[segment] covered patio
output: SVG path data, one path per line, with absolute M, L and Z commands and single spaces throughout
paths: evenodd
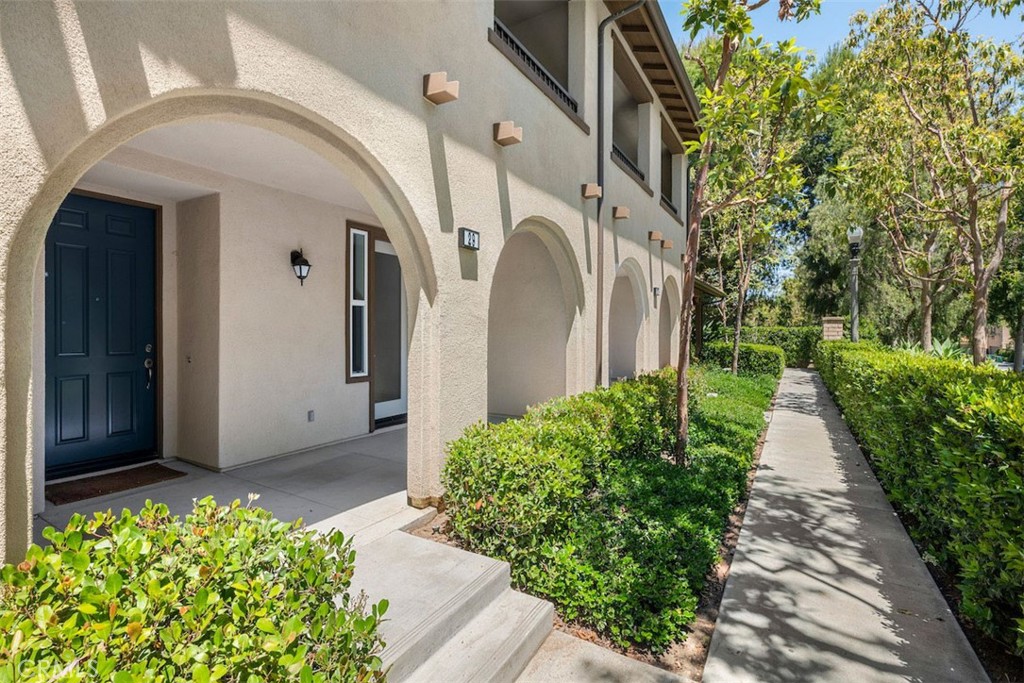
M 110 509 L 117 513 L 126 508 L 136 512 L 149 500 L 168 505 L 172 514 L 184 515 L 191 511 L 193 499 L 212 496 L 220 503 L 226 504 L 236 499 L 245 503 L 250 493 L 259 493 L 258 505 L 271 511 L 279 520 L 290 521 L 301 518 L 309 525 L 327 528 L 334 526 L 350 532 L 353 527 L 338 523 L 339 516 L 381 499 L 387 499 L 386 509 L 375 510 L 371 522 L 406 507 L 406 428 L 402 426 L 378 431 L 371 435 L 270 459 L 224 472 L 214 472 L 177 460 L 159 461 L 170 468 L 185 472 L 183 477 L 126 491 L 57 506 L 47 501 L 43 512 L 35 516 L 33 534 L 35 543 L 43 544 L 42 530 L 48 526 L 63 528 L 74 513 L 88 515 Z

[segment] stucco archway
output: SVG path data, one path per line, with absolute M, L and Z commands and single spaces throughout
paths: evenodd
M 575 319 L 583 307 L 582 281 L 579 269 L 568 243 L 560 229 L 549 221 L 537 217 L 525 220 L 514 230 L 503 247 L 496 266 L 489 299 L 488 320 L 488 413 L 494 420 L 521 415 L 528 406 L 567 393 L 569 382 L 568 347 Z
M 628 259 L 620 265 L 615 278 L 609 303 L 608 323 L 609 327 L 609 376 L 612 381 L 635 376 L 643 365 L 640 352 L 643 347 L 641 336 L 641 329 L 648 310 L 646 292 L 642 271 L 638 263 L 632 259 Z
M 340 169 L 367 201 L 388 232 L 406 275 L 405 283 L 409 304 L 409 419 L 411 426 L 429 420 L 430 402 L 423 400 L 425 378 L 431 375 L 418 367 L 424 354 L 421 347 L 433 335 L 424 332 L 422 323 L 437 293 L 437 282 L 425 233 L 410 204 L 392 176 L 355 137 L 318 114 L 283 98 L 256 91 L 198 89 L 174 91 L 111 119 L 82 137 L 47 175 L 23 210 L 10 216 L 15 227 L 7 252 L 3 257 L 3 345 L 2 378 L 5 389 L 3 452 L 4 505 L 0 509 L 0 527 L 6 531 L 4 553 L 8 559 L 20 555 L 30 540 L 32 521 L 32 437 L 33 275 L 52 216 L 85 172 L 122 144 L 148 130 L 175 123 L 214 118 L 263 128 L 302 144 Z M 414 448 L 409 444 L 409 495 L 415 500 L 427 501 L 437 493 L 431 489 L 439 463 L 426 463 L 428 447 Z
M 659 309 L 659 367 L 673 365 L 676 359 L 678 346 L 678 328 L 680 305 L 679 285 L 673 276 L 669 276 L 665 281 L 658 305 Z

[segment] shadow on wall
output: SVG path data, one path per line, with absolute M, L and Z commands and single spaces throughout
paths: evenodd
M 191 3 L 185 13 L 175 4 L 147 3 L 5 3 L 0 30 L 0 44 L 37 143 L 51 168 L 58 164 L 69 145 L 85 137 L 96 126 L 125 113 L 167 89 L 167 83 L 188 83 L 195 88 L 243 88 L 249 90 L 266 87 L 259 83 L 239 83 L 241 74 L 251 72 L 250 58 L 284 63 L 292 59 L 295 72 L 324 67 L 324 87 L 331 87 L 332 73 L 342 74 L 337 83 L 354 82 L 390 104 L 428 121 L 447 115 L 424 102 L 418 93 L 421 74 L 412 63 L 407 74 L 381 74 L 380 61 L 392 48 L 372 30 L 356 30 L 353 25 L 372 14 L 374 24 L 383 29 L 415 35 L 422 25 L 430 25 L 436 45 L 456 45 L 479 33 L 481 46 L 486 46 L 478 12 L 453 12 L 444 4 L 419 4 L 415 13 L 404 3 L 340 3 L 317 0 L 304 3 Z M 451 126 L 444 135 L 472 147 L 480 141 L 473 126 Z M 575 206 L 579 184 L 567 183 L 545 189 Z M 431 155 L 437 168 L 438 144 L 430 139 Z M 466 68 L 454 57 L 451 68 Z M 504 59 L 494 50 L 494 59 Z M 338 40 L 341 31 L 348 39 Z
M 762 461 L 737 556 L 757 569 L 730 584 L 734 592 L 726 594 L 721 610 L 732 622 L 720 628 L 729 640 L 723 642 L 722 664 L 735 659 L 739 672 L 725 666 L 715 671 L 717 681 L 742 674 L 742 679 L 775 682 L 799 680 L 850 680 L 851 671 L 875 673 L 873 680 L 958 680 L 945 653 L 928 637 L 945 628 L 952 617 L 944 608 L 940 613 L 918 613 L 930 603 L 924 590 L 938 596 L 932 580 L 910 543 L 891 543 L 885 536 L 903 533 L 862 454 L 814 371 L 786 370 L 796 390 L 778 398 L 775 417 L 787 411 L 822 418 L 829 433 L 841 484 L 839 489 L 812 473 L 785 476 Z M 883 619 L 884 635 L 857 625 L 876 622 L 876 613 Z M 815 594 L 824 602 L 839 592 L 841 604 L 833 597 L 816 609 L 807 609 Z M 754 653 L 768 649 L 785 654 L 778 657 L 757 657 Z M 753 652 L 732 652 L 743 643 L 751 643 Z

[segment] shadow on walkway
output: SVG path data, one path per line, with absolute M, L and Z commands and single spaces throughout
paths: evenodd
M 988 681 L 987 677 L 815 371 L 787 370 L 783 379 L 726 589 L 704 676 L 706 683 L 742 681 Z

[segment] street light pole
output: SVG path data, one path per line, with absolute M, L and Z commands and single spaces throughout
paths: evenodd
M 855 342 L 859 342 L 859 303 L 858 280 L 858 268 L 860 259 L 853 256 L 850 260 L 850 280 L 851 312 L 851 341 Z
M 863 240 L 863 229 L 858 226 L 849 228 L 847 234 L 850 251 L 850 295 L 851 299 L 850 306 L 851 324 L 850 322 L 851 342 L 859 342 L 859 292 L 858 271 L 860 259 L 860 253 Z

